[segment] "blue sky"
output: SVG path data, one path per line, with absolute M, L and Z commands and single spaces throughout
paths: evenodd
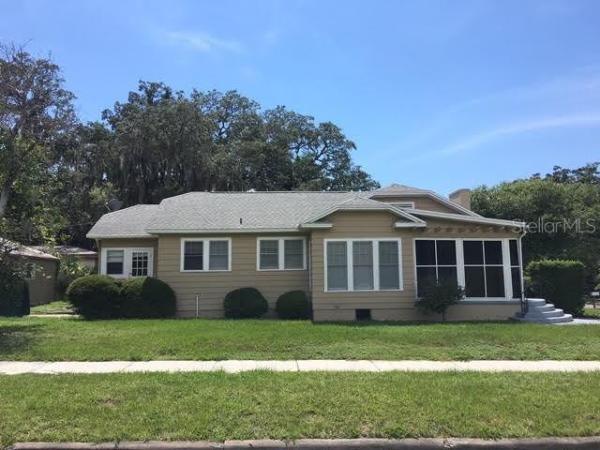
M 125 98 L 140 79 L 165 82 L 176 89 L 236 89 L 268 108 L 279 105 L 338 124 L 358 146 L 353 159 L 383 184 L 396 182 L 430 188 L 445 194 L 459 187 L 472 187 L 550 171 L 553 165 L 577 167 L 600 157 L 600 1 L 457 1 L 291 1 L 53 1 L 1 1 L 0 40 L 24 43 L 33 54 L 50 54 L 63 69 L 68 88 L 76 94 L 79 114 L 85 120 L 98 119 L 102 110 Z

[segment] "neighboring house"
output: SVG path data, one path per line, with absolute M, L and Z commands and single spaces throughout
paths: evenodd
M 10 249 L 10 255 L 25 260 L 30 269 L 30 275 L 27 279 L 29 287 L 30 305 L 32 306 L 49 303 L 56 300 L 56 282 L 59 258 L 44 252 L 32 246 L 28 246 L 2 239 L 0 245 Z
M 168 283 L 176 291 L 178 316 L 222 317 L 225 294 L 236 288 L 248 286 L 258 288 L 268 300 L 272 310 L 279 295 L 287 291 L 301 289 L 308 292 L 312 300 L 315 320 L 352 320 L 364 318 L 379 320 L 419 320 L 424 318 L 415 307 L 415 301 L 425 285 L 434 278 L 455 280 L 466 288 L 467 298 L 449 309 L 448 320 L 490 320 L 507 319 L 519 311 L 522 292 L 521 240 L 524 223 L 482 217 L 469 209 L 470 192 L 462 189 L 451 195 L 451 200 L 426 190 L 396 184 L 369 192 L 194 192 L 165 199 L 158 205 L 139 205 L 103 215 L 87 235 L 98 243 L 100 273 L 119 278 L 134 276 L 155 276 Z
M 83 248 L 74 246 L 64 245 L 58 245 L 52 248 L 54 251 L 62 256 L 72 257 L 80 264 L 87 267 L 91 270 L 95 270 L 97 267 L 97 252 Z M 36 246 L 33 248 L 43 251 L 50 251 L 50 249 L 42 246 Z

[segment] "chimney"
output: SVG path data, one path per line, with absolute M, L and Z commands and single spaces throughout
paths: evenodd
M 471 208 L 471 190 L 465 188 L 463 189 L 459 189 L 453 192 L 449 195 L 449 199 L 453 202 L 458 204 L 463 207 L 470 210 Z

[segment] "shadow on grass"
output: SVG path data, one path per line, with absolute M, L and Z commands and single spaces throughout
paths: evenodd
M 395 327 L 410 326 L 448 326 L 450 327 L 458 325 L 496 325 L 500 324 L 509 325 L 523 325 L 524 323 L 516 320 L 494 321 L 422 321 L 386 321 L 366 320 L 364 321 L 325 321 L 311 322 L 315 325 L 337 325 L 351 327 L 391 326 Z
M 0 326 L 0 359 L 20 353 L 34 344 L 37 337 L 42 330 L 43 326 L 39 324 L 25 324 L 23 325 Z

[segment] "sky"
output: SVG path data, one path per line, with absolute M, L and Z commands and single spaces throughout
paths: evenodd
M 395 182 L 431 189 L 444 194 L 459 188 L 493 184 L 552 170 L 554 165 L 575 168 L 600 159 L 600 1 L 518 0 L 375 1 L 291 0 L 187 1 L 84 1 L 0 0 L 0 42 L 25 43 L 28 51 L 39 56 L 50 55 L 62 68 L 67 88 L 75 93 L 78 113 L 84 121 L 100 119 L 101 111 L 127 99 L 128 92 L 136 89 L 139 80 L 162 81 L 178 90 L 235 90 L 259 102 L 265 110 L 281 104 L 294 111 L 337 124 L 357 146 L 352 158 L 383 185 Z

